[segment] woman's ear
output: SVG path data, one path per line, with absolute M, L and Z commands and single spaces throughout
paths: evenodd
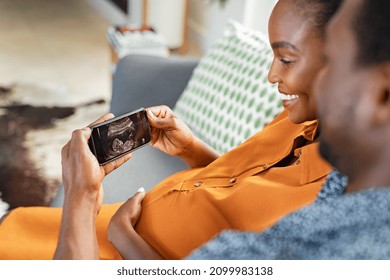
M 390 63 L 386 63 L 379 66 L 378 69 L 378 79 L 376 79 L 378 83 L 377 86 L 377 91 L 374 93 L 376 97 L 376 103 L 375 118 L 375 122 L 377 125 L 384 124 L 390 124 Z

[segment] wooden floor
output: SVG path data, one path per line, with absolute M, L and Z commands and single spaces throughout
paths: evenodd
M 110 69 L 110 58 L 106 40 L 106 31 L 110 24 L 95 11 L 87 2 L 78 0 L 0 0 L 0 85 L 25 82 L 38 84 L 47 83 L 62 87 L 72 95 L 87 99 L 98 97 L 109 97 L 111 84 Z

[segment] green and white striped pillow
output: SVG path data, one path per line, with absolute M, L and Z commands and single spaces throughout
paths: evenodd
M 281 101 L 277 94 L 277 89 L 267 81 L 268 71 L 273 59 L 273 55 L 268 42 L 264 35 L 259 32 L 249 29 L 234 21 L 230 20 L 225 29 L 223 37 L 216 41 L 209 52 L 201 59 L 183 93 L 177 102 L 174 111 L 187 123 L 197 136 L 206 142 L 218 151 L 224 153 L 240 144 L 255 133 L 259 131 L 277 115 L 282 111 Z

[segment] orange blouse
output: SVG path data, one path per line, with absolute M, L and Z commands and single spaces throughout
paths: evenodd
M 186 170 L 175 174 L 163 181 L 147 194 L 143 202 L 142 213 L 136 228 L 137 232 L 166 259 L 179 259 L 185 257 L 194 249 L 206 242 L 223 229 L 233 229 L 258 231 L 267 228 L 283 216 L 313 201 L 332 167 L 319 156 L 317 142 L 300 147 L 296 147 L 302 138 L 313 142 L 318 128 L 317 120 L 298 125 L 291 123 L 286 112 L 282 112 L 272 123 L 238 147 L 222 156 L 206 167 Z M 14 210 L 0 227 L 0 259 L 49 259 L 53 256 L 58 236 L 61 214 L 61 209 L 38 207 L 28 207 Z M 97 220 L 97 227 L 100 258 L 105 259 L 116 259 L 120 256 L 107 240 L 106 230 L 111 217 L 121 204 L 103 205 Z M 296 162 L 286 166 L 278 163 L 290 154 L 296 155 Z
M 170 259 L 179 259 L 185 257 L 193 250 L 209 240 L 216 234 L 225 229 L 233 229 L 255 231 L 263 230 L 274 223 L 283 216 L 309 203 L 313 202 L 327 175 L 331 170 L 331 166 L 322 159 L 318 152 L 318 143 L 313 143 L 318 127 L 317 120 L 298 125 L 291 123 L 285 111 L 263 130 L 252 137 L 240 146 L 217 159 L 207 167 L 183 171 L 168 178 L 148 193 L 143 202 L 142 215 L 136 227 L 137 232 L 165 258 Z M 279 164 L 280 160 L 291 154 L 295 155 L 297 159 L 293 164 L 287 166 Z M 296 148 L 295 144 L 300 142 L 298 138 L 308 140 L 310 144 Z

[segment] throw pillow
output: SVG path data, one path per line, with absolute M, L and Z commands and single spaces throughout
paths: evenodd
M 223 36 L 213 45 L 208 53 L 201 59 L 192 76 L 185 90 L 177 102 L 174 110 L 190 127 L 198 137 L 205 141 L 218 151 L 223 153 L 235 147 L 260 130 L 282 111 L 281 99 L 277 95 L 277 88 L 268 82 L 268 71 L 273 59 L 273 55 L 267 39 L 262 33 L 249 29 L 237 22 L 230 20 L 227 25 Z

